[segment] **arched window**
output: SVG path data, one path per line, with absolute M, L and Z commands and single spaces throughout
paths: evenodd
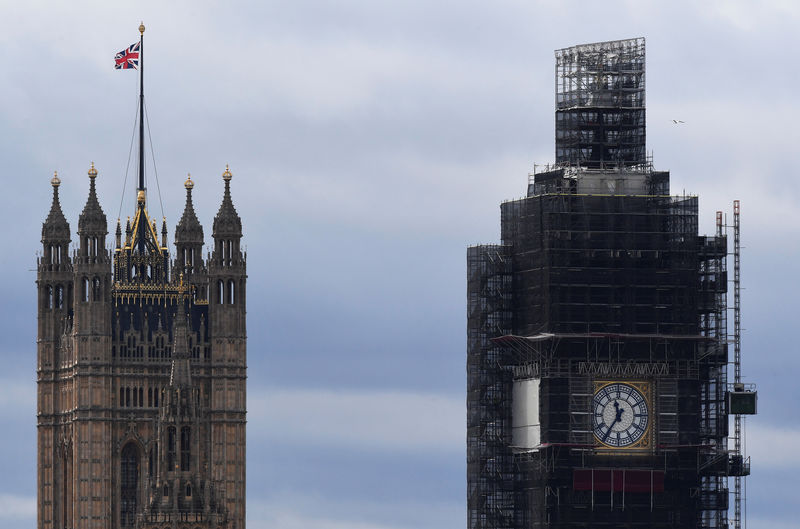
M 54 304 L 53 291 L 53 287 L 49 285 L 45 287 L 45 301 L 44 301 L 46 309 L 53 309 Z
M 131 394 L 130 387 L 126 387 L 125 390 L 125 406 L 130 408 L 131 404 Z
M 183 427 L 181 430 L 181 471 L 188 471 L 190 468 L 190 427 Z
M 59 285 L 55 289 L 55 308 L 59 309 L 63 309 L 63 304 L 64 298 L 63 300 L 64 291 L 63 286 Z
M 234 304 L 235 302 L 235 292 L 234 281 L 229 279 L 228 284 L 228 303 L 230 304 Z
M 122 449 L 121 456 L 121 471 L 120 475 L 121 489 L 120 500 L 121 498 L 121 525 L 124 527 L 133 527 L 137 504 L 139 473 L 139 453 L 138 449 L 134 443 L 130 442 Z
M 152 407 L 153 405 L 153 389 L 152 387 L 148 387 L 148 407 Z
M 189 498 L 192 496 L 192 488 L 190 483 L 187 483 L 185 491 L 185 495 L 188 499 Z
M 83 277 L 81 281 L 81 302 L 85 302 L 89 301 L 89 281 L 87 277 Z
M 99 277 L 95 276 L 92 281 L 92 297 L 93 301 L 101 301 L 102 295 L 101 281 L 100 281 Z
M 119 405 L 120 407 L 124 407 L 125 405 L 125 390 L 122 386 L 120 389 Z
M 143 388 L 141 387 L 138 388 L 139 400 L 139 406 L 142 407 L 144 406 L 143 392 Z
M 176 432 L 175 427 L 168 427 L 167 444 L 167 468 L 171 470 L 175 469 L 176 459 Z
M 220 304 L 224 304 L 225 294 L 224 282 L 220 279 L 218 282 L 218 303 Z
M 157 387 L 154 392 L 154 406 L 157 407 L 159 406 L 159 390 Z

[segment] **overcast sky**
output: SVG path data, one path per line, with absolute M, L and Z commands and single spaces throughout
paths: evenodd
M 2 290 L 0 401 L 0 529 L 35 526 L 35 256 L 51 197 L 50 177 L 59 170 L 62 206 L 74 232 L 86 198 L 90 161 L 98 167 L 98 196 L 110 221 L 133 214 L 132 173 L 122 196 L 138 91 L 137 72 L 113 70 L 113 55 L 138 39 L 137 24 L 145 21 L 146 99 L 158 178 L 149 166 L 150 212 L 159 218 L 158 186 L 172 237 L 183 206 L 186 173 L 195 180 L 195 207 L 208 239 L 223 187 L 221 172 L 230 163 L 233 199 L 242 218 L 248 255 L 248 526 L 252 529 L 462 529 L 465 525 L 465 247 L 499 240 L 499 202 L 524 195 L 529 170 L 554 159 L 554 50 L 574 44 L 643 36 L 647 39 L 648 146 L 658 169 L 672 170 L 672 191 L 700 195 L 701 231 L 713 234 L 715 210 L 731 211 L 732 199 L 742 199 L 744 379 L 760 384 L 759 415 L 747 421 L 748 449 L 754 460 L 747 505 L 750 529 L 795 527 L 800 435 L 797 379 L 800 363 L 794 332 L 797 314 L 800 204 L 796 148 L 800 143 L 799 50 L 800 4 L 790 1 L 735 2 L 555 1 L 448 1 L 136 2 L 114 9 L 109 2 L 0 2 L 0 160 L 6 198 L 2 210 Z

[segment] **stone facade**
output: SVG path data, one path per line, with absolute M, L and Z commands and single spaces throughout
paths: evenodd
M 59 177 L 52 178 L 53 201 L 42 231 L 43 252 L 38 261 L 37 415 L 38 419 L 38 528 L 245 528 L 246 379 L 246 255 L 240 250 L 241 222 L 230 196 L 231 171 L 223 172 L 224 192 L 221 206 L 213 222 L 213 251 L 202 259 L 203 231 L 193 208 L 191 178 L 186 181 L 186 207 L 175 232 L 176 257 L 169 256 L 165 221 L 159 231 L 147 212 L 145 190 L 139 189 L 135 216 L 123 227 L 118 220 L 114 250 L 106 250 L 107 221 L 94 190 L 97 171 L 91 166 L 89 197 L 79 220 L 77 250 L 70 256 L 71 229 L 59 205 Z

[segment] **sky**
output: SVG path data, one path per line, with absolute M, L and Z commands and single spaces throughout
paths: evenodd
M 796 177 L 795 147 L 799 144 L 800 4 L 787 0 L 707 2 L 462 0 L 235 2 L 57 2 L 0 0 L 0 156 L 6 199 L 0 215 L 2 317 L 0 321 L 0 529 L 36 526 L 35 384 L 36 328 L 35 258 L 51 198 L 50 177 L 58 170 L 62 208 L 74 232 L 87 195 L 89 163 L 96 163 L 98 196 L 109 221 L 134 213 L 133 171 L 125 178 L 138 95 L 136 72 L 113 70 L 113 55 L 138 39 L 138 22 L 145 22 L 145 90 L 154 166 L 148 168 L 150 212 L 162 216 L 154 191 L 159 189 L 171 239 L 184 205 L 183 180 L 192 173 L 195 207 L 209 242 L 212 221 L 221 201 L 225 164 L 231 164 L 233 200 L 243 221 L 248 258 L 248 417 L 247 516 L 250 529 L 452 529 L 465 527 L 466 246 L 499 240 L 499 203 L 525 195 L 528 172 L 554 158 L 554 50 L 576 44 L 644 36 L 647 40 L 647 145 L 657 169 L 672 171 L 672 192 L 700 195 L 700 232 L 713 233 L 716 210 L 731 213 L 733 199 L 742 199 L 743 379 L 759 385 L 759 415 L 746 419 L 747 452 L 752 458 L 752 475 L 747 480 L 747 528 L 795 528 L 800 436 L 797 380 L 800 358 L 792 332 L 800 289 L 796 274 L 800 251 L 800 181 Z

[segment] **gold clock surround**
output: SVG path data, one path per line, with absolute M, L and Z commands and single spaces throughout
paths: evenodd
M 649 451 L 653 451 L 653 438 L 654 426 L 656 415 L 653 403 L 653 385 L 650 381 L 636 380 L 621 380 L 594 380 L 592 399 L 592 408 L 591 413 L 594 413 L 594 399 L 598 392 L 607 386 L 614 384 L 624 384 L 630 386 L 640 393 L 644 398 L 648 412 L 648 421 L 643 435 L 636 441 L 630 445 L 622 447 L 607 445 L 600 441 L 594 433 L 594 428 L 592 428 L 594 440 L 598 450 L 617 454 Z

